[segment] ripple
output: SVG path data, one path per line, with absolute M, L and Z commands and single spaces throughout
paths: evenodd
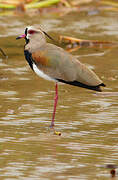
M 0 95 L 5 96 L 12 96 L 17 94 L 17 92 L 15 91 L 5 91 L 7 92 L 3 91 L 5 92 L 1 91 L 0 90 Z

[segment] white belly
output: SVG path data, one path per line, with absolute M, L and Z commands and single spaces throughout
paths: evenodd
M 42 72 L 44 71 L 39 70 L 35 64 L 33 62 L 33 69 L 37 75 L 47 80 L 51 81 L 55 81 L 56 80 L 50 77 L 44 73 Z

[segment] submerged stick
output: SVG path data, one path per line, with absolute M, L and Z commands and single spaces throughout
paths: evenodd
M 82 47 L 88 47 L 93 48 L 93 47 L 97 48 L 95 47 L 104 48 L 109 48 L 118 46 L 118 43 L 116 42 L 110 41 L 106 41 L 92 40 L 88 40 L 75 38 L 67 36 L 60 36 L 59 38 L 59 42 L 61 43 L 65 43 L 67 46 L 67 51 L 71 52 L 74 51 L 75 51 Z
M 7 56 L 4 51 L 0 48 L 0 52 L 1 52 L 3 56 L 7 57 Z

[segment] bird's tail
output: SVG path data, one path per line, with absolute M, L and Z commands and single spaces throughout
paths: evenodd
M 88 86 L 91 87 L 87 89 L 89 89 L 96 90 L 94 91 L 102 92 L 101 86 L 105 87 L 106 85 L 103 83 L 102 83 L 97 86 Z

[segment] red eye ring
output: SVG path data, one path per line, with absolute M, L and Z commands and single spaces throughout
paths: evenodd
M 28 33 L 30 34 L 34 34 L 36 32 L 33 30 L 29 30 Z

